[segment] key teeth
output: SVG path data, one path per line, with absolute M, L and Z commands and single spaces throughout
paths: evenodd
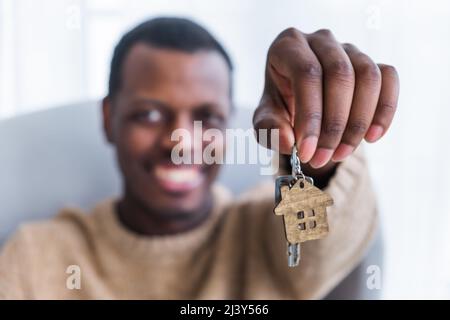
M 288 266 L 291 267 L 295 267 L 299 265 L 300 257 L 300 245 L 299 243 L 295 243 L 295 244 L 288 243 L 287 247 L 288 261 Z

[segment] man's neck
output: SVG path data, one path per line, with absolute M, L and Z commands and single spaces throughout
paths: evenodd
M 177 213 L 173 212 L 168 213 L 147 208 L 129 196 L 125 195 L 117 204 L 115 209 L 120 222 L 128 229 L 138 234 L 149 236 L 158 235 L 168 235 L 185 232 L 194 229 L 207 219 L 211 212 L 213 203 L 211 195 L 203 206 L 194 212 L 190 213 L 182 212 Z

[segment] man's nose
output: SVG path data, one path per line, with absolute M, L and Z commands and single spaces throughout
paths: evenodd
M 199 144 L 194 142 L 194 138 L 196 138 L 195 132 L 194 123 L 192 119 L 189 115 L 185 114 L 180 114 L 175 117 L 167 127 L 161 138 L 161 146 L 167 150 L 171 150 L 180 143 L 182 143 L 183 149 L 185 151 L 189 150 L 191 151 L 195 149 L 195 145 Z

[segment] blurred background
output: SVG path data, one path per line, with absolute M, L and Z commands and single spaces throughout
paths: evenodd
M 378 143 L 367 147 L 371 171 L 379 198 L 385 249 L 385 262 L 382 270 L 382 298 L 450 298 L 450 59 L 450 2 L 434 0 L 389 1 L 385 0 L 297 0 L 293 1 L 229 0 L 214 1 L 188 0 L 0 0 L 0 120 L 76 102 L 99 99 L 106 93 L 109 64 L 113 47 L 123 32 L 145 19 L 160 15 L 187 16 L 207 27 L 227 48 L 235 64 L 235 100 L 238 107 L 252 109 L 257 105 L 262 89 L 265 58 L 269 45 L 281 30 L 293 26 L 307 33 L 322 28 L 331 29 L 340 42 L 352 42 L 376 61 L 394 65 L 400 74 L 401 86 L 399 109 L 390 133 Z

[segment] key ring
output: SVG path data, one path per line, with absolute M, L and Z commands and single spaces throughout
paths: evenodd
M 296 145 L 294 143 L 292 150 L 291 158 L 290 160 L 292 171 L 292 176 L 295 180 L 296 181 L 300 178 L 304 181 L 306 177 L 305 176 L 301 169 L 301 163 L 298 156 Z

